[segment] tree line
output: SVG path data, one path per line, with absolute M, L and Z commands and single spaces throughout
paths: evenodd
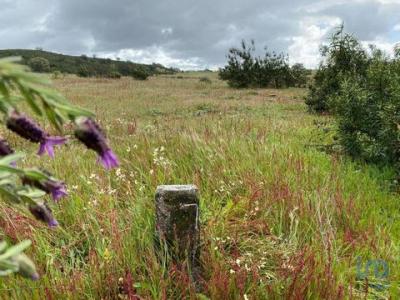
M 172 74 L 178 71 L 176 69 L 164 67 L 163 65 L 154 63 L 149 65 L 135 63 L 127 61 L 116 60 L 93 57 L 89 57 L 85 55 L 77 56 L 73 56 L 54 53 L 37 49 L 39 50 L 0 50 L 0 58 L 14 56 L 21 57 L 21 63 L 29 66 L 34 72 L 51 73 L 75 74 L 82 77 L 95 77 L 118 78 L 122 76 L 130 76 L 135 78 L 144 80 L 153 75 L 160 74 Z

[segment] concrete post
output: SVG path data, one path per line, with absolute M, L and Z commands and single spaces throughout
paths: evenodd
M 155 198 L 156 206 L 156 227 L 158 239 L 162 242 L 166 243 L 170 255 L 175 263 L 183 262 L 187 259 L 190 267 L 192 278 L 196 282 L 200 272 L 200 264 L 199 260 L 200 252 L 200 235 L 199 212 L 199 205 L 198 190 L 196 186 L 192 185 L 162 185 L 157 187 Z

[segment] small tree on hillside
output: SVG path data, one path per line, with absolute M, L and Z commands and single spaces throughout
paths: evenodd
M 29 60 L 28 64 L 32 71 L 40 73 L 45 73 L 50 72 L 50 64 L 48 60 L 42 57 L 34 57 Z
M 130 76 L 137 80 L 147 80 L 148 78 L 151 74 L 143 68 L 139 66 L 135 66 L 130 72 Z
M 80 65 L 78 69 L 77 74 L 80 77 L 88 77 L 93 76 L 93 75 L 89 69 L 88 65 L 84 64 L 83 64 L 81 65 Z

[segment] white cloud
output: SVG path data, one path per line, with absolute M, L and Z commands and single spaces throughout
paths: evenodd
M 386 4 L 400 4 L 400 0 L 375 0 L 379 3 Z
M 302 35 L 296 36 L 291 39 L 294 42 L 288 47 L 288 51 L 291 64 L 296 63 L 302 63 L 309 68 L 315 68 L 318 64 L 320 60 L 319 47 L 324 41 L 328 32 L 341 23 L 340 18 L 326 17 L 314 17 L 312 18 L 306 18 L 300 22 L 300 26 Z
M 122 49 L 116 52 L 110 53 L 98 53 L 98 56 L 115 59 L 117 57 L 123 60 L 127 60 L 140 63 L 148 64 L 155 63 L 159 63 L 165 66 L 170 67 L 177 67 L 183 70 L 195 70 L 204 68 L 205 62 L 198 57 L 186 58 L 187 59 L 180 58 L 173 54 L 167 51 L 163 48 L 159 46 L 153 46 L 143 49 Z
M 390 42 L 383 39 L 377 39 L 379 40 L 367 41 L 362 41 L 361 44 L 366 48 L 371 44 L 375 45 L 378 49 L 382 50 L 387 54 L 391 56 L 395 55 L 394 54 L 394 49 L 396 45 L 396 43 Z

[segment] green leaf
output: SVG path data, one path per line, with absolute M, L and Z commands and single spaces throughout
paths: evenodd
M 15 162 L 25 157 L 25 154 L 21 153 L 15 153 L 6 156 L 0 159 L 0 163 L 1 165 L 5 165 L 9 166 L 11 164 L 9 163 Z
M 47 180 L 51 178 L 50 177 L 44 173 L 36 169 L 26 169 L 23 171 L 25 176 L 33 180 L 39 181 L 43 180 Z
M 15 182 L 15 180 L 13 180 L 10 178 L 4 178 L 6 179 L 1 179 L 0 182 L 0 186 L 11 185 L 13 185 Z
M 62 131 L 62 129 L 61 125 L 63 122 L 62 123 L 62 119 L 58 118 L 56 110 L 49 106 L 46 102 L 42 100 L 44 109 L 47 117 L 50 122 L 58 131 Z
M 13 191 L 8 189 L 1 186 L 0 187 L 0 196 L 1 194 L 4 198 L 2 199 L 10 201 L 13 203 L 17 203 L 17 204 L 21 203 L 21 201 L 20 197 L 13 192 Z
M 30 198 L 40 198 L 46 195 L 46 192 L 43 191 L 39 189 L 33 188 L 26 188 L 28 189 L 21 190 L 17 192 L 18 195 Z
M 4 252 L 2 251 L 5 250 L 7 246 L 7 242 L 3 241 L 1 241 L 0 244 L 0 252 Z
M 15 262 L 8 260 L 3 260 L 5 261 L 0 261 L 0 276 L 5 276 L 9 275 L 18 271 L 19 267 L 17 262 Z
M 72 105 L 58 102 L 53 99 L 47 98 L 46 96 L 45 100 L 48 104 L 52 105 L 57 108 L 65 112 L 65 113 L 73 115 L 75 117 L 81 116 L 85 116 L 90 117 L 95 115 L 91 112 L 87 110 L 73 106 Z
M 16 245 L 11 247 L 4 252 L 4 253 L 0 255 L 0 261 L 16 255 L 19 254 L 29 247 L 31 245 L 31 241 L 29 240 L 25 240 Z
M 2 93 L 5 97 L 9 97 L 9 91 L 6 86 L 4 82 L 2 81 L 0 81 L 0 93 Z
M 30 90 L 28 90 L 23 86 L 19 83 L 17 83 L 18 88 L 25 98 L 25 99 L 29 105 L 32 109 L 37 115 L 42 116 L 43 113 L 41 109 L 37 104 L 35 100 L 35 94 Z

